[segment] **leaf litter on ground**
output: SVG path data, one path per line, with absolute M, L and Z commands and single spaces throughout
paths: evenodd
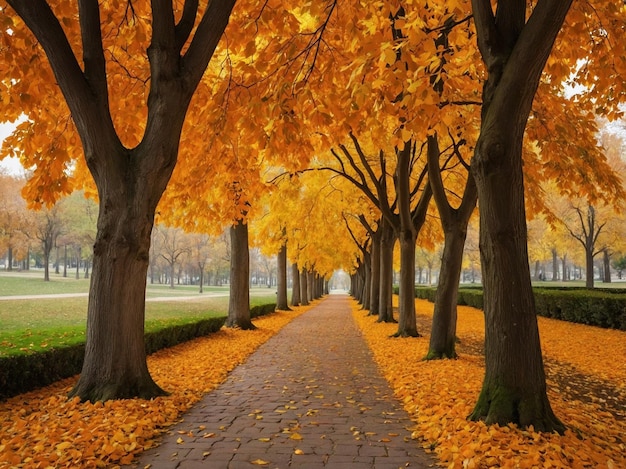
M 547 363 L 549 398 L 554 411 L 568 428 L 564 435 L 535 432 L 533 428 L 521 429 L 514 425 L 502 426 L 467 421 L 479 394 L 484 376 L 484 317 L 482 311 L 462 306 L 458 308 L 458 359 L 422 361 L 428 350 L 430 325 L 432 318 L 433 304 L 423 300 L 417 300 L 418 329 L 422 337 L 401 339 L 389 337 L 398 329 L 396 324 L 376 323 L 376 317 L 370 316 L 353 300 L 353 315 L 364 335 L 379 367 L 414 422 L 413 435 L 428 451 L 434 451 L 441 465 L 451 469 L 514 468 L 601 468 L 611 469 L 626 468 L 626 413 L 624 409 L 626 394 L 626 332 L 604 329 L 539 317 L 542 350 Z M 614 397 L 614 404 L 596 395 L 607 388 Z M 567 378 L 573 374 L 579 379 L 572 381 Z M 573 390 L 577 386 L 587 388 Z
M 281 311 L 255 319 L 256 330 L 248 331 L 224 328 L 217 332 L 158 352 L 148 357 L 148 366 L 153 379 L 171 395 L 148 400 L 132 399 L 90 403 L 81 403 L 78 398 L 68 400 L 67 395 L 76 381 L 76 377 L 65 379 L 46 387 L 16 396 L 0 403 L 0 468 L 64 468 L 109 468 L 131 463 L 141 452 L 156 445 L 159 437 L 168 427 L 176 423 L 185 411 L 225 380 L 229 372 L 244 361 L 252 353 L 291 320 L 314 306 L 314 301 L 310 306 L 296 308 L 291 312 Z

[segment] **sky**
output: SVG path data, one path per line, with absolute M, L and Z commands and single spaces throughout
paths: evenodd
M 8 172 L 9 174 L 16 175 L 23 174 L 23 169 L 17 158 L 5 158 L 2 160 L 0 160 L 0 170 Z M 11 133 L 15 126 L 13 123 L 0 123 L 0 142 L 2 142 L 6 136 L 7 136 Z

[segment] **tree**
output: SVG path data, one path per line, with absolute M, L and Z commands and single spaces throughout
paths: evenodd
M 281 247 L 278 254 L 277 259 L 277 304 L 276 308 L 279 310 L 285 310 L 289 311 L 287 292 L 287 243 L 285 242 Z
M 0 174 L 0 254 L 6 252 L 6 270 L 13 270 L 14 261 L 24 256 L 28 249 L 28 220 L 26 204 L 20 196 L 20 191 L 23 186 L 23 182 L 13 177 L 6 175 Z
M 571 210 L 573 213 L 573 217 L 569 219 L 561 219 L 570 235 L 582 245 L 585 253 L 586 279 L 585 288 L 594 288 L 594 257 L 605 249 L 604 245 L 598 247 L 598 238 L 606 224 L 606 220 L 599 219 L 596 208 L 585 203 L 583 207 L 576 205 L 571 205 Z
M 623 273 L 626 269 L 626 256 L 622 255 L 620 255 L 620 256 L 612 261 L 612 265 L 615 270 L 617 271 L 618 277 L 621 280 L 623 277 Z
M 228 314 L 226 322 L 226 327 L 237 327 L 246 330 L 257 329 L 251 321 L 250 312 L 249 287 L 249 267 L 250 263 L 248 237 L 248 226 L 243 220 L 239 220 L 230 227 L 231 251 L 230 280 L 230 290 Z
M 40 241 L 43 253 L 44 271 L 44 281 L 50 281 L 49 269 L 50 259 L 50 254 L 59 236 L 65 228 L 65 221 L 62 216 L 60 204 L 57 204 L 51 208 L 46 208 L 36 214 L 35 221 L 35 226 L 33 232 L 34 237 Z
M 198 282 L 199 284 L 199 293 L 203 293 L 203 286 L 205 281 L 204 277 L 207 264 L 210 258 L 210 253 L 208 245 L 209 243 L 209 238 L 207 235 L 194 233 L 196 234 L 191 235 L 191 254 L 193 261 L 197 265 L 199 276 Z
M 169 267 L 170 287 L 172 290 L 175 286 L 175 267 L 181 256 L 189 253 L 190 248 L 185 239 L 183 231 L 180 229 L 163 226 L 156 226 L 155 229 L 156 235 L 159 239 L 160 252 L 159 254 L 165 261 Z
M 291 306 L 298 306 L 301 304 L 301 300 L 300 291 L 301 291 L 300 284 L 300 280 L 299 269 L 298 264 L 294 262 L 291 264 L 292 274 L 292 289 Z
M 25 1 L 7 0 L 45 51 L 56 80 L 67 103 L 81 141 L 87 165 L 97 187 L 100 206 L 88 311 L 86 349 L 83 368 L 78 382 L 70 394 L 91 401 L 133 397 L 149 398 L 165 393 L 150 377 L 145 361 L 144 333 L 145 285 L 151 232 L 156 208 L 176 163 L 181 132 L 189 103 L 228 23 L 234 0 L 211 1 L 195 28 L 198 2 L 186 1 L 177 22 L 172 2 L 154 1 L 146 13 L 127 8 L 128 22 L 115 18 L 119 5 L 100 6 L 98 2 L 86 0 L 78 2 L 78 13 L 66 3 L 58 5 L 55 12 L 45 0 Z M 131 67 L 138 58 L 148 58 L 150 81 L 145 132 L 133 148 L 125 146 L 114 124 L 109 96 L 109 75 L 112 53 L 107 64 L 107 48 L 112 37 L 121 41 L 120 50 L 128 49 Z M 79 32 L 82 40 L 82 62 L 70 46 Z M 72 36 L 63 31 L 59 18 L 79 17 L 79 24 L 70 19 Z M 150 43 L 145 51 L 140 49 L 151 32 Z M 114 32 L 103 36 L 102 26 Z M 123 30 L 117 35 L 115 23 Z
M 437 290 L 434 303 L 434 309 L 429 348 L 425 359 L 448 358 L 456 358 L 455 346 L 456 340 L 457 306 L 458 289 L 468 224 L 477 202 L 477 195 L 476 188 L 473 178 L 469 175 L 460 203 L 456 208 L 451 205 L 446 195 L 442 178 L 442 171 L 446 168 L 440 168 L 439 160 L 441 153 L 439 149 L 437 134 L 428 137 L 428 167 L 430 184 L 440 217 L 445 239 Z M 454 151 L 462 162 L 457 146 L 453 145 Z
M 564 431 L 564 426 L 553 413 L 547 397 L 545 377 L 528 263 L 522 165 L 522 145 L 526 124 L 542 71 L 571 4 L 570 0 L 559 2 L 539 0 L 526 21 L 526 1 L 498 2 L 495 13 L 489 0 L 471 0 L 479 49 L 487 69 L 487 77 L 483 91 L 481 128 L 472 164 L 472 169 L 480 203 L 480 243 L 484 290 L 484 305 L 486 329 L 485 344 L 486 370 L 482 390 L 470 419 L 502 424 L 513 422 L 523 426 L 533 425 L 539 431 Z

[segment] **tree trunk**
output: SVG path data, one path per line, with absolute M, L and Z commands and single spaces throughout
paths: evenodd
M 82 250 L 81 246 L 78 246 L 77 249 L 77 262 L 75 274 L 75 278 L 78 279 L 80 278 L 80 263 L 82 255 Z
M 594 287 L 594 262 L 593 247 L 589 242 L 585 247 L 585 252 L 586 274 L 586 280 L 585 284 L 586 288 L 593 289 Z
M 371 253 L 370 257 L 371 261 L 370 284 L 369 315 L 375 316 L 379 316 L 380 304 L 381 268 L 381 230 L 380 228 L 371 234 Z
M 402 150 L 396 150 L 397 162 L 395 177 L 399 216 L 399 231 L 398 235 L 400 246 L 400 272 L 398 308 L 399 314 L 398 329 L 394 336 L 399 337 L 415 337 L 419 336 L 417 329 L 415 306 L 415 260 L 416 242 L 418 230 L 413 221 L 411 207 L 411 190 L 409 181 L 411 169 L 410 165 L 412 144 L 408 140 Z
M 364 281 L 362 297 L 362 305 L 364 310 L 369 310 L 370 308 L 371 294 L 370 296 L 371 282 L 371 265 L 372 263 L 371 258 L 371 254 L 368 252 L 364 252 Z
M 417 235 L 414 230 L 402 230 L 399 236 L 400 246 L 400 260 L 401 264 L 400 271 L 399 292 L 398 311 L 399 309 L 398 330 L 393 336 L 400 337 L 418 337 L 415 307 L 415 262 L 416 240 Z
M 428 137 L 428 170 L 430 184 L 439 213 L 444 233 L 444 247 L 435 299 L 429 350 L 425 358 L 430 359 L 455 358 L 458 289 L 462 266 L 463 251 L 465 243 L 468 223 L 477 201 L 476 185 L 470 173 L 468 177 L 461 202 L 456 209 L 451 206 L 446 195 L 442 177 L 439 159 L 441 155 L 437 134 Z
M 558 272 L 558 260 L 557 251 L 554 247 L 551 251 L 552 255 L 552 268 L 553 272 L 552 277 L 552 281 L 558 281 L 559 277 Z
M 55 261 L 56 259 L 55 272 L 56 274 L 60 274 L 60 270 L 59 253 L 59 249 L 60 249 L 58 245 L 56 245 L 55 248 Z
M 226 322 L 226 327 L 237 327 L 246 330 L 251 330 L 257 328 L 251 323 L 249 289 L 250 291 L 249 274 L 249 258 L 248 225 L 239 219 L 237 223 L 230 228 L 231 250 L 230 277 L 230 290 L 228 316 Z
M 310 302 L 316 299 L 315 292 L 315 273 L 313 270 L 309 270 L 307 273 L 306 277 L 307 281 L 307 285 L 308 301 Z
M 175 273 L 174 271 L 175 267 L 175 263 L 172 261 L 169 262 L 170 272 L 170 280 L 169 285 L 171 289 L 174 289 L 175 287 Z
M 393 316 L 393 306 L 392 302 L 393 296 L 393 253 L 396 237 L 392 226 L 386 221 L 382 220 L 382 232 L 380 244 L 380 281 L 379 312 L 377 322 L 396 322 Z
M 297 263 L 292 263 L 292 291 L 291 306 L 299 306 L 301 302 L 301 293 L 300 280 L 299 269 Z
M 603 255 L 604 277 L 604 282 L 607 283 L 611 283 L 611 275 L 610 256 L 607 249 L 603 249 Z
M 483 90 L 482 123 L 471 166 L 478 190 L 480 205 L 480 245 L 484 290 L 485 340 L 485 375 L 481 392 L 470 418 L 503 425 L 515 423 L 523 427 L 531 425 L 538 431 L 564 431 L 564 426 L 554 415 L 547 397 L 545 375 L 541 352 L 535 306 L 528 261 L 522 157 L 524 131 L 542 71 L 572 0 L 554 2 L 538 0 L 527 22 L 525 18 L 526 2 L 522 0 L 499 3 L 495 15 L 489 1 L 471 0 L 479 48 L 487 68 L 488 77 Z
M 434 310 L 429 347 L 426 359 L 456 358 L 457 354 L 455 349 L 457 317 L 457 301 L 463 253 L 467 230 L 467 223 L 458 225 L 444 232 L 445 239 L 441 267 L 434 305 Z
M 93 271 L 89 296 L 85 357 L 79 381 L 69 395 L 94 402 L 114 399 L 140 397 L 148 398 L 167 394 L 152 380 L 147 367 L 144 341 L 145 295 L 151 230 L 154 218 L 143 211 L 145 205 L 142 200 L 147 194 L 136 190 L 133 197 L 125 190 L 116 190 L 112 184 L 111 190 L 100 191 L 101 202 L 99 206 L 98 228 L 94 249 Z
M 287 292 L 287 246 L 285 242 L 281 247 L 278 253 L 277 260 L 278 267 L 277 278 L 277 304 L 276 309 L 281 310 L 289 310 Z
M 300 294 L 301 304 L 304 306 L 309 305 L 309 299 L 308 301 L 309 296 L 308 291 L 308 279 L 307 270 L 303 267 L 300 274 Z
M 424 170 L 417 179 L 416 188 L 423 186 L 419 201 L 414 209 L 411 208 L 412 191 L 411 180 L 412 162 L 414 150 L 414 142 L 411 140 L 406 142 L 401 150 L 396 149 L 397 163 L 395 177 L 399 222 L 396 226 L 400 243 L 400 255 L 401 261 L 399 285 L 399 311 L 398 330 L 394 336 L 399 337 L 415 337 L 419 336 L 417 329 L 415 306 L 415 262 L 416 240 L 426 218 L 427 208 L 432 197 L 432 190 L 428 182 L 424 183 L 426 174 Z
M 66 278 L 67 276 L 67 267 L 68 263 L 67 252 L 67 244 L 65 244 L 64 247 L 64 255 L 63 262 L 64 260 L 63 273 L 63 277 Z M 57 263 L 58 265 L 58 260 Z
M 49 266 L 49 258 L 50 250 L 44 247 L 43 258 L 44 256 L 44 281 L 50 281 Z
M 512 422 L 524 426 L 532 425 L 538 430 L 550 431 L 563 428 L 552 412 L 547 398 L 544 368 L 541 353 L 534 301 L 527 259 L 526 229 L 521 158 L 521 148 L 508 147 L 508 151 L 519 153 L 514 157 L 503 158 L 495 168 L 487 162 L 488 170 L 477 154 L 474 158 L 479 160 L 475 174 L 478 186 L 481 213 L 480 222 L 480 248 L 484 283 L 485 345 L 486 372 L 481 393 L 471 418 L 502 425 Z M 497 149 L 480 146 L 480 151 L 487 155 L 492 154 Z
M 199 271 L 199 293 L 201 294 L 203 293 L 204 273 L 204 267 L 205 267 L 203 263 L 198 263 Z

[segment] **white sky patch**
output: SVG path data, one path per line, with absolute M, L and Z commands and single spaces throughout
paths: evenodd
M 19 176 L 24 175 L 25 171 L 20 162 L 18 158 L 8 157 L 0 160 L 0 171 L 15 176 Z M 14 122 L 6 122 L 0 123 L 0 146 L 5 138 L 11 134 L 17 125 L 20 121 Z

